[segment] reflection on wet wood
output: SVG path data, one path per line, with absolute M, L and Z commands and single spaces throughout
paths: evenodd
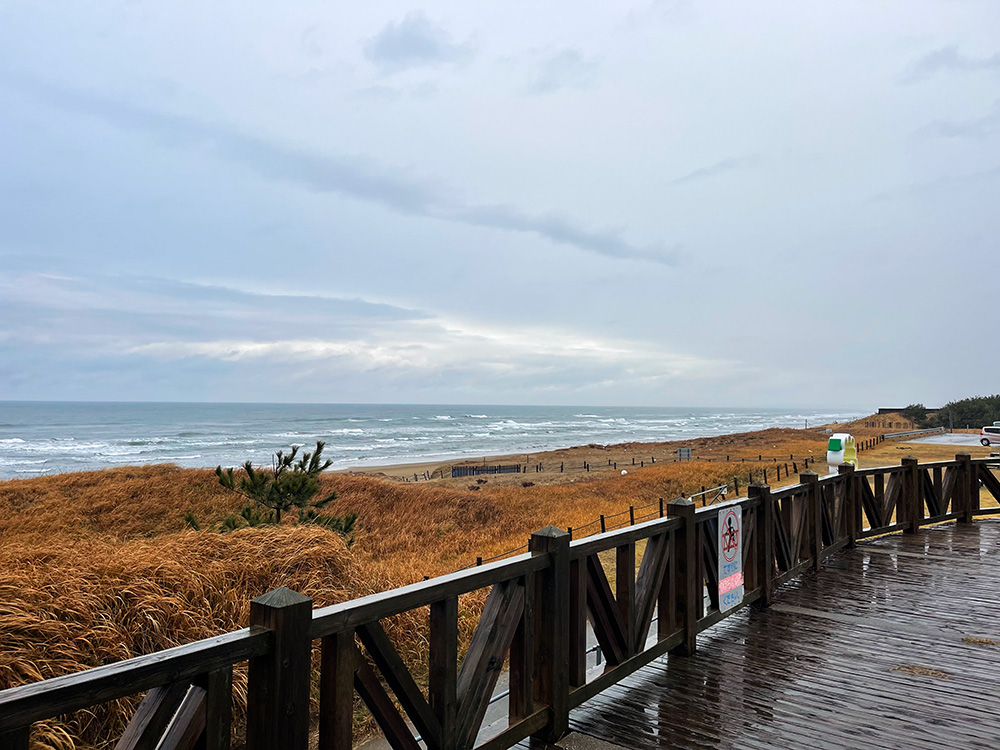
M 927 748 L 1000 748 L 1000 617 L 1000 522 L 982 521 L 972 525 L 952 524 L 926 529 L 915 535 L 898 535 L 860 543 L 858 547 L 826 559 L 820 572 L 807 574 L 777 592 L 773 608 L 743 611 L 700 636 L 697 652 L 691 657 L 662 657 L 588 701 L 570 715 L 572 730 L 627 748 L 851 748 L 874 747 Z

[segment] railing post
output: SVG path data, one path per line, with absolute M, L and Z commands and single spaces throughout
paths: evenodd
M 858 479 L 855 475 L 855 466 L 851 464 L 841 464 L 838 468 L 838 474 L 845 476 L 845 487 L 843 515 L 846 520 L 846 532 L 848 540 L 848 548 L 855 548 L 857 539 L 860 533 L 860 506 L 857 489 L 857 483 Z M 835 530 L 834 535 L 838 534 L 840 530 Z
M 806 496 L 807 500 L 807 515 L 806 519 L 808 547 L 812 558 L 812 566 L 815 571 L 821 568 L 823 546 L 821 508 L 822 499 L 821 495 L 822 491 L 818 483 L 819 477 L 816 472 L 808 470 L 800 473 L 799 478 L 800 483 L 807 488 Z
M 570 588 L 569 535 L 560 529 L 550 526 L 531 534 L 528 550 L 534 555 L 550 554 L 550 564 L 541 574 L 539 593 L 541 605 L 536 614 L 538 624 L 536 642 L 536 677 L 534 681 L 537 700 L 551 708 L 551 723 L 535 736 L 549 742 L 555 742 L 568 732 L 569 705 L 568 700 L 569 676 L 569 628 Z
M 690 657 L 695 653 L 697 645 L 697 622 L 702 591 L 697 574 L 697 540 L 695 519 L 696 511 L 694 502 L 688 498 L 681 497 L 670 501 L 667 507 L 667 516 L 682 519 L 683 525 L 675 536 L 675 550 L 672 571 L 676 600 L 675 609 L 679 622 L 683 628 L 684 638 L 681 644 L 673 649 L 671 653 Z
M 353 724 L 355 661 L 357 653 L 354 629 L 347 629 L 322 638 L 320 684 L 319 750 L 335 750 L 339 748 L 353 746 Z
M 919 480 L 919 472 L 918 459 L 909 455 L 902 459 L 901 463 L 907 469 L 904 475 L 903 496 L 905 510 L 903 519 L 899 519 L 897 510 L 897 520 L 904 520 L 905 524 L 904 533 L 917 533 L 923 518 L 922 499 L 921 488 Z
M 309 703 L 311 660 L 311 641 L 309 637 L 312 599 L 282 586 L 251 601 L 250 622 L 251 631 L 266 629 L 273 633 L 272 651 L 249 661 L 247 696 L 247 750 L 306 750 L 309 742 Z
M 752 483 L 747 489 L 749 498 L 757 498 L 759 502 L 757 513 L 757 525 L 756 534 L 758 547 L 756 558 L 757 564 L 756 579 L 761 589 L 761 596 L 756 603 L 757 608 L 769 607 L 773 600 L 774 587 L 773 583 L 774 575 L 774 536 L 773 503 L 768 485 L 761 483 Z
M 22 727 L 22 728 L 0 731 L 0 747 L 4 750 L 29 750 L 30 740 L 30 727 Z
M 204 750 L 230 750 L 232 727 L 232 665 L 208 673 L 200 678 L 196 683 L 206 691 L 206 720 Z
M 975 511 L 979 510 L 979 493 L 977 472 L 979 468 L 971 463 L 971 455 L 967 453 L 957 453 L 956 458 L 960 465 L 959 480 L 961 487 L 962 506 L 961 511 L 963 515 L 958 520 L 962 523 L 971 523 Z M 959 510 L 953 508 L 953 512 Z

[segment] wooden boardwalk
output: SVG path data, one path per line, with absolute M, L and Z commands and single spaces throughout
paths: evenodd
M 909 748 L 1000 748 L 1000 521 L 985 520 L 966 525 L 948 524 L 862 543 L 828 559 L 819 572 L 809 573 L 781 588 L 769 610 L 741 612 L 699 636 L 697 654 L 691 657 L 662 657 L 571 712 L 570 724 L 573 731 L 630 750 L 673 748 Z
M 1000 748 L 1000 527 L 1000 462 L 963 455 L 924 464 L 905 456 L 898 465 L 859 470 L 847 464 L 827 477 L 804 471 L 796 483 L 773 491 L 764 483 L 749 485 L 748 496 L 701 508 L 685 497 L 653 502 L 622 526 L 574 539 L 571 532 L 549 526 L 532 534 L 524 554 L 315 610 L 310 599 L 282 586 L 250 602 L 251 628 L 0 692 L 0 750 L 29 750 L 44 721 L 125 697 L 146 693 L 117 747 L 231 750 L 234 725 L 232 703 L 234 666 L 248 661 L 246 734 L 248 750 L 309 750 L 311 696 L 319 688 L 318 745 L 325 750 L 353 747 L 356 700 L 363 701 L 390 745 L 398 750 L 525 747 L 523 737 L 558 739 L 563 748 L 749 748 Z M 427 609 L 427 662 L 408 666 L 388 635 L 394 617 Z M 461 659 L 460 596 L 488 590 L 481 614 Z M 741 550 L 744 608 L 722 609 L 736 565 L 732 552 Z M 599 644 L 605 663 L 588 672 L 588 645 Z M 312 654 L 318 640 L 320 649 L 318 686 Z M 507 688 L 496 691 L 505 663 Z

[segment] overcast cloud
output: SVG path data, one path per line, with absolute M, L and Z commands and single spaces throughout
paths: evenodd
M 929 404 L 995 391 L 1000 352 L 996 346 L 1000 157 L 1000 7 L 993 1 L 855 3 L 632 2 L 580 5 L 515 3 L 347 4 L 194 3 L 0 4 L 0 399 L 72 399 L 540 403 L 867 408 L 919 401 Z

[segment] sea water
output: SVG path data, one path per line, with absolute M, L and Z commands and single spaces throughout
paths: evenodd
M 298 404 L 21 402 L 0 402 L 0 478 L 13 478 L 129 465 L 171 463 L 186 467 L 236 466 L 248 460 L 267 465 L 273 453 L 297 444 L 311 449 L 319 439 L 326 443 L 324 455 L 334 461 L 333 468 L 341 469 L 466 457 L 535 452 L 587 444 L 611 444 L 635 441 L 665 441 L 743 432 L 775 427 L 799 427 L 856 419 L 861 413 L 835 410 L 529 406 Z

